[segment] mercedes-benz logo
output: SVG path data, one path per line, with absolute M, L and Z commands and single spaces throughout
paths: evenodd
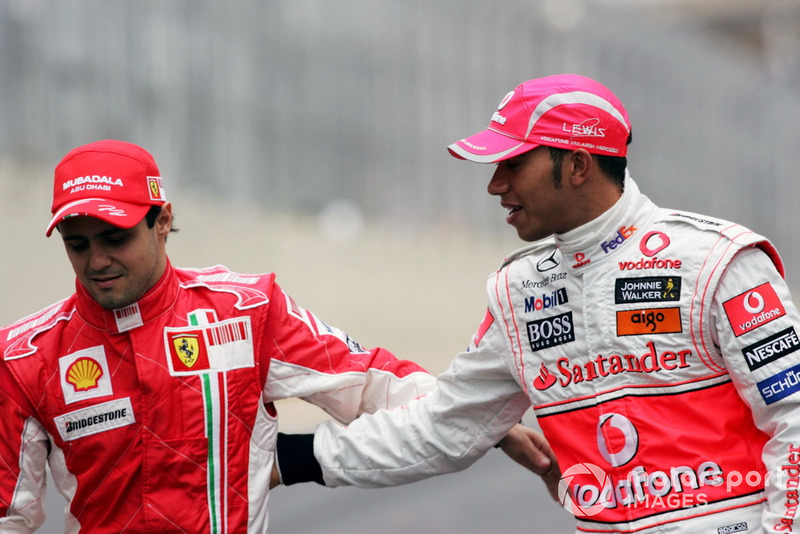
M 544 272 L 553 269 L 559 265 L 559 262 L 554 257 L 558 249 L 553 249 L 552 253 L 548 256 L 542 259 L 538 262 L 536 267 L 539 272 Z

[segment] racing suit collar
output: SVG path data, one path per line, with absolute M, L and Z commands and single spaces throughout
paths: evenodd
M 176 300 L 179 283 L 171 263 L 167 257 L 167 264 L 164 272 L 158 281 L 139 301 L 125 308 L 114 310 L 107 310 L 95 301 L 80 282 L 76 280 L 77 310 L 79 315 L 92 327 L 113 333 L 125 332 L 141 326 L 158 317 L 171 307 Z
M 623 194 L 615 204 L 600 216 L 568 232 L 554 235 L 556 243 L 572 272 L 576 273 L 588 269 L 591 265 L 601 263 L 628 245 L 646 216 L 643 212 L 655 210 L 655 206 L 640 190 L 632 178 L 627 175 Z

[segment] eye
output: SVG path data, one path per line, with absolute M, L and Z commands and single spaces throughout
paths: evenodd
M 70 250 L 74 252 L 83 252 L 88 250 L 88 241 L 82 240 L 72 239 L 74 240 L 65 240 L 65 246 Z
M 129 240 L 129 235 L 126 231 L 125 233 L 116 233 L 105 236 L 104 240 L 107 246 L 112 247 L 117 247 L 122 245 Z

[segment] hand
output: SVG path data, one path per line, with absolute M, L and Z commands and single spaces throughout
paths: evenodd
M 558 502 L 558 486 L 561 476 L 560 469 L 556 458 L 548 442 L 541 433 L 517 423 L 499 443 L 501 449 L 513 460 L 541 477 L 545 484 L 551 497 Z
M 277 486 L 281 485 L 281 481 L 279 472 L 277 466 L 277 460 L 273 465 L 270 478 L 269 489 L 272 489 Z

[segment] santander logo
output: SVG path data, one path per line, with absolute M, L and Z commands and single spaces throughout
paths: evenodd
M 554 385 L 557 380 L 555 376 L 551 374 L 547 368 L 544 363 L 542 363 L 540 369 L 539 375 L 537 377 L 533 382 L 535 389 L 542 391 L 547 389 Z
M 655 341 L 648 341 L 642 354 L 623 354 L 599 355 L 593 360 L 572 361 L 567 357 L 560 357 L 555 363 L 559 375 L 553 375 L 543 362 L 540 367 L 538 376 L 532 382 L 534 388 L 540 391 L 545 391 L 557 383 L 563 388 L 624 373 L 648 374 L 655 373 L 667 373 L 680 369 L 684 369 L 691 366 L 693 354 L 691 349 L 677 350 L 658 350 Z

